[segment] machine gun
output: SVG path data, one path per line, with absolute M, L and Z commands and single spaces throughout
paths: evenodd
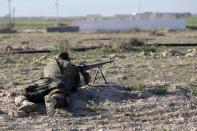
M 108 83 L 102 71 L 101 67 L 105 64 L 111 63 L 115 61 L 107 61 L 105 62 L 101 62 L 94 64 L 87 65 L 82 63 L 83 64 L 76 65 L 77 69 L 78 67 L 79 72 L 84 72 L 91 69 L 96 68 L 97 68 L 96 74 L 95 74 L 94 78 L 93 83 L 96 81 L 97 77 L 97 76 L 99 72 L 99 70 L 101 74 L 103 79 L 104 79 L 105 83 L 108 84 Z

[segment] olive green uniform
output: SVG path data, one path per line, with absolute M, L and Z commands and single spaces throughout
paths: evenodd
M 24 92 L 23 95 L 27 97 L 27 99 L 31 101 L 36 103 L 45 101 L 45 104 L 48 112 L 55 108 L 59 108 L 64 107 L 69 105 L 69 95 L 77 90 L 81 85 L 80 76 L 78 71 L 76 67 L 70 63 L 70 61 L 65 60 L 56 58 L 52 61 L 48 63 L 44 69 L 44 78 L 42 78 L 34 82 L 26 87 Z

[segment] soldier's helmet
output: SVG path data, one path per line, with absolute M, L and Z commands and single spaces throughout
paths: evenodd
M 70 57 L 68 53 L 67 52 L 63 52 L 59 54 L 56 56 L 56 58 L 65 60 L 70 61 Z

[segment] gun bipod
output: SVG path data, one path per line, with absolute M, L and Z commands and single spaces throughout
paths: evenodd
M 94 85 L 95 80 L 96 82 L 97 76 L 100 70 L 101 75 L 105 82 L 105 84 L 109 84 L 108 83 L 103 73 L 101 68 L 99 67 L 98 67 L 94 78 L 93 83 Z

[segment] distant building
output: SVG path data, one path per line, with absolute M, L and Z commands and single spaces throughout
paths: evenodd
M 187 17 L 190 17 L 191 15 L 191 13 L 186 13 L 188 12 L 184 13 L 159 13 L 155 12 L 157 13 L 151 12 L 147 12 L 143 13 L 139 13 L 133 16 L 133 19 L 179 19 Z
M 133 18 L 134 17 L 130 14 L 119 14 L 115 15 L 115 18 L 119 20 L 129 20 Z
M 82 20 L 86 20 L 86 17 L 84 16 L 74 16 L 72 17 L 67 17 L 68 19 L 73 20 L 81 21 Z
M 159 13 L 157 14 L 161 14 L 162 18 L 165 18 L 163 19 L 168 18 L 169 20 L 169 18 L 182 19 L 180 18 L 190 17 L 191 15 L 191 13 Z
M 92 21 L 80 21 L 73 23 L 73 26 L 79 26 L 79 30 L 82 31 L 123 31 L 135 29 L 145 29 L 149 30 L 160 29 L 168 28 L 169 29 L 185 29 L 186 27 L 186 22 L 182 19 L 137 19 L 133 20 L 110 20 Z
M 87 15 L 86 18 L 87 21 L 97 21 L 102 20 L 102 16 L 100 15 Z
M 151 12 L 147 12 L 145 13 L 138 13 L 133 16 L 133 19 L 150 19 L 150 15 L 152 15 L 152 13 Z

